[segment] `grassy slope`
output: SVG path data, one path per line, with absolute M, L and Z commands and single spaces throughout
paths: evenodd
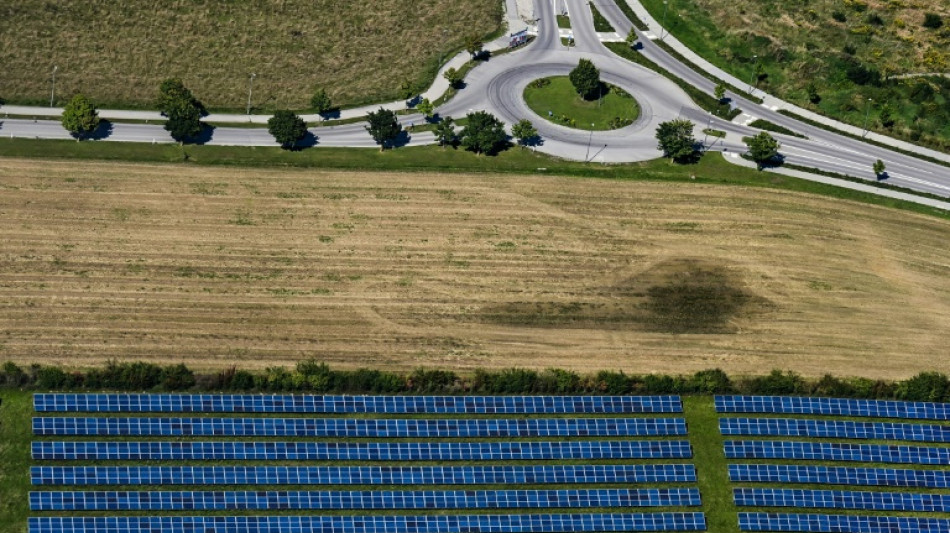
M 636 100 L 628 95 L 619 95 L 613 90 L 608 89 L 604 97 L 588 101 L 579 97 L 569 79 L 562 77 L 549 78 L 550 83 L 544 87 L 538 88 L 530 85 L 525 89 L 524 96 L 526 104 L 540 116 L 547 117 L 549 110 L 556 117 L 567 117 L 575 122 L 572 126 L 584 130 L 605 130 L 612 129 L 610 122 L 616 118 L 632 121 L 639 117 L 640 111 Z
M 28 514 L 28 493 L 30 489 L 29 468 L 31 464 L 29 443 L 31 435 L 32 395 L 22 392 L 5 390 L 0 393 L 1 402 L 0 409 L 0 530 L 4 533 L 22 533 L 26 531 L 26 518 Z
M 405 79 L 418 83 L 433 79 L 439 56 L 461 49 L 470 34 L 485 35 L 498 31 L 502 3 L 497 0 L 433 0 L 422 5 L 412 0 L 374 0 L 372 9 L 350 9 L 340 0 L 319 0 L 312 2 L 205 2 L 189 8 L 174 2 L 75 0 L 52 3 L 36 0 L 22 0 L 0 7 L 0 63 L 5 67 L 0 82 L 0 96 L 9 102 L 46 104 L 49 97 L 51 68 L 57 65 L 56 92 L 59 101 L 80 90 L 104 107 L 151 107 L 161 79 L 178 75 L 208 107 L 244 109 L 250 73 L 255 73 L 253 106 L 268 110 L 280 107 L 306 108 L 315 87 L 325 87 L 338 105 L 397 99 L 396 90 Z
M 911 3 L 907 2 L 817 0 L 810 2 L 775 2 L 708 0 L 676 0 L 670 2 L 666 20 L 669 31 L 698 54 L 744 81 L 754 79 L 757 66 L 764 76 L 756 83 L 761 88 L 800 105 L 859 126 L 863 125 L 868 97 L 875 101 L 870 107 L 870 127 L 883 133 L 916 140 L 944 150 L 950 149 L 950 101 L 945 94 L 950 82 L 944 79 L 894 81 L 880 85 L 857 85 L 844 76 L 848 61 L 856 61 L 880 72 L 884 76 L 929 72 L 946 72 L 950 66 L 950 32 L 946 25 L 940 31 L 921 27 L 925 12 L 940 12 L 950 21 L 950 4 L 938 2 Z M 643 0 L 644 5 L 657 20 L 663 20 L 663 0 Z M 897 123 L 891 128 L 882 127 L 880 117 L 885 102 Z M 810 103 L 806 87 L 814 82 L 822 99 L 817 106 Z M 837 11 L 845 16 L 845 22 L 837 22 L 831 15 Z M 853 49 L 853 55 L 844 51 L 845 44 Z M 913 132 L 917 127 L 921 133 L 919 139 Z

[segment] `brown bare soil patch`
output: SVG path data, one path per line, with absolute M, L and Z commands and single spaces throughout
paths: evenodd
M 188 363 L 200 368 L 289 364 L 311 356 L 342 367 L 371 366 L 389 368 L 563 367 L 586 371 L 606 368 L 637 372 L 687 372 L 713 367 L 750 374 L 783 367 L 811 375 L 826 373 L 898 378 L 926 369 L 950 372 L 950 271 L 950 222 L 883 208 L 791 192 L 689 184 L 631 183 L 544 177 L 337 172 L 39 161 L 5 159 L 0 172 L 0 360 L 88 366 L 112 358 Z

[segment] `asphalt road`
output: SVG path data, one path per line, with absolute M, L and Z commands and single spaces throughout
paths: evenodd
M 654 136 L 658 123 L 682 116 L 696 123 L 695 137 L 708 141 L 707 149 L 737 156 L 747 149 L 741 139 L 761 131 L 741 124 L 718 119 L 699 109 L 677 85 L 655 72 L 617 57 L 603 46 L 594 30 L 592 17 L 586 0 L 535 0 L 538 34 L 536 40 L 522 50 L 494 57 L 470 72 L 464 89 L 436 111 L 443 116 L 461 117 L 470 111 L 483 110 L 493 113 L 509 126 L 524 117 L 533 121 L 543 141 L 537 150 L 563 158 L 601 162 L 623 162 L 649 160 L 660 156 Z M 788 163 L 874 180 L 871 166 L 879 158 L 887 164 L 888 184 L 950 197 L 950 168 L 928 162 L 805 124 L 728 91 L 734 105 L 744 110 L 745 123 L 759 117 L 809 137 L 805 139 L 773 133 L 782 143 L 781 153 Z M 566 75 L 582 57 L 590 59 L 601 71 L 603 80 L 625 89 L 641 103 L 641 117 L 631 126 L 612 131 L 590 132 L 562 127 L 536 115 L 523 101 L 523 90 L 533 79 L 556 75 Z M 312 129 L 308 144 L 315 146 L 375 147 L 362 123 Z M 641 34 L 641 53 L 670 72 L 711 95 L 716 84 L 686 66 Z M 277 146 L 264 128 L 217 127 L 202 142 L 213 145 Z M 57 121 L 41 120 L 1 119 L 0 136 L 48 138 L 70 138 Z M 160 124 L 112 123 L 112 130 L 101 134 L 104 140 L 135 142 L 173 142 Z M 597 0 L 597 7 L 622 36 L 633 27 L 613 0 Z M 563 5 L 570 13 L 575 46 L 569 49 L 561 44 L 555 14 Z M 431 133 L 408 134 L 400 143 L 407 145 L 431 144 L 434 140 Z M 727 132 L 726 138 L 706 138 L 701 130 L 707 126 Z M 400 117 L 404 125 L 423 123 L 421 115 Z

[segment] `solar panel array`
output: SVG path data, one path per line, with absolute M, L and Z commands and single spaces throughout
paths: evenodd
M 775 489 L 738 488 L 734 490 L 734 500 L 737 506 L 767 507 L 837 508 L 842 509 L 888 511 L 943 512 L 950 510 L 950 494 L 932 494 L 830 490 Z
M 115 466 L 33 466 L 30 471 L 32 485 L 278 485 L 433 485 L 524 484 L 566 484 L 687 483 L 696 482 L 695 466 L 688 464 L 626 464 L 620 465 L 482 466 L 443 467 L 439 466 L 413 467 L 372 466 L 359 467 L 221 466 L 179 466 L 157 467 Z
M 926 447 L 902 445 L 881 445 L 826 442 L 770 441 L 750 440 L 748 441 L 726 441 L 724 445 L 726 457 L 732 459 L 780 459 L 894 463 L 937 465 L 950 465 L 950 448 Z
M 701 513 L 651 513 L 640 514 L 449 515 L 437 516 L 201 516 L 121 517 L 57 517 L 31 518 L 29 523 L 30 531 L 37 533 L 85 533 L 103 531 L 127 533 L 194 533 L 210 531 L 217 533 L 283 533 L 287 532 L 354 533 L 527 533 L 661 531 L 696 531 L 705 529 L 705 516 Z
M 89 417 L 38 417 L 33 419 L 33 431 L 35 435 L 74 436 L 277 436 L 406 438 L 479 437 L 502 437 L 653 436 L 686 435 L 686 425 L 683 419 L 661 418 L 575 418 L 481 419 L 359 419 L 337 418 L 318 419 L 296 418 L 111 418 Z
M 867 533 L 940 533 L 950 531 L 950 519 L 880 516 L 766 513 L 739 513 L 740 531 L 790 531 L 827 533 L 840 532 Z
M 258 395 L 236 394 L 227 395 L 155 394 L 51 394 L 34 394 L 34 411 L 39 412 L 182 412 L 205 413 L 228 412 L 265 413 L 369 413 L 392 414 L 425 413 L 460 414 L 564 414 L 589 413 L 682 413 L 682 404 L 679 396 L 341 396 L 319 395 Z
M 714 400 L 716 411 L 720 413 L 750 413 L 795 414 L 889 418 L 944 420 L 950 420 L 950 404 L 942 403 L 852 399 L 769 396 L 716 396 Z
M 771 418 L 720 418 L 720 430 L 723 435 L 776 436 L 896 440 L 950 443 L 950 426 L 897 423 L 887 422 L 864 422 L 829 420 Z
M 282 442 L 262 441 L 240 442 L 203 442 L 199 441 L 171 442 L 147 441 L 143 442 L 37 441 L 31 445 L 32 458 L 36 460 L 244 460 L 395 461 L 557 460 L 574 459 L 662 459 L 691 458 L 692 452 L 688 441 L 648 441 L 468 442 L 312 442 L 300 441 Z
M 69 492 L 33 492 L 30 496 L 30 509 L 36 511 L 110 510 L 129 511 L 163 510 L 272 510 L 277 509 L 300 510 L 399 509 L 538 508 L 635 507 L 698 506 L 701 502 L 697 488 L 651 489 L 539 490 L 435 491 L 234 491 L 105 492 L 101 491 Z
M 157 514 L 161 516 L 65 516 L 30 518 L 29 533 L 432 533 L 553 533 L 573 531 L 689 531 L 706 529 L 704 514 L 687 512 L 622 513 L 590 513 L 590 509 L 627 508 L 685 508 L 701 504 L 696 487 L 628 487 L 632 484 L 696 484 L 696 470 L 692 464 L 629 462 L 692 458 L 689 441 L 653 438 L 687 434 L 682 418 L 630 417 L 630 413 L 682 413 L 679 397 L 443 397 L 79 394 L 35 394 L 37 412 L 259 413 L 266 416 L 167 417 L 47 416 L 32 419 L 35 436 L 60 436 L 61 440 L 35 440 L 30 450 L 35 461 L 175 461 L 167 466 L 101 466 L 42 464 L 30 468 L 31 483 L 48 487 L 92 487 L 88 490 L 35 491 L 30 494 L 31 511 L 71 513 L 94 511 Z M 506 515 L 379 514 L 389 511 L 429 511 L 442 510 L 509 509 Z M 264 511 L 265 516 L 183 516 L 166 514 L 180 511 L 215 512 L 228 511 Z M 246 437 L 293 437 L 289 440 L 210 440 L 160 441 L 154 437 Z M 309 464 L 305 466 L 273 465 L 285 461 L 364 461 L 372 464 L 356 466 Z M 259 461 L 260 465 L 193 466 L 182 461 Z M 476 418 L 390 418 L 385 415 L 412 414 L 483 415 Z M 203 490 L 134 490 L 136 486 L 196 486 Z M 94 441 L 74 438 L 91 436 L 144 437 L 140 440 Z M 526 514 L 531 509 L 572 509 L 582 514 Z M 585 464 L 509 464 L 505 461 L 545 461 L 576 460 Z M 345 514 L 294 516 L 275 513 L 298 511 L 340 511 Z M 327 413 L 327 418 L 277 418 L 282 413 Z M 560 418 L 551 416 L 503 417 L 509 415 L 603 414 L 609 416 Z M 442 466 L 445 461 L 496 461 L 488 465 Z M 327 486 L 327 490 L 286 490 L 298 485 Z M 406 442 L 409 437 L 465 440 Z M 240 490 L 212 490 L 214 486 L 240 486 Z M 348 413 L 367 413 L 370 417 L 346 418 Z M 370 442 L 331 440 L 366 437 Z M 430 462 L 403 466 L 392 462 Z M 583 488 L 592 484 L 623 487 Z M 540 437 L 557 437 L 549 441 L 527 440 Z M 587 464 L 596 461 L 617 461 L 613 464 Z M 349 484 L 360 491 L 339 490 Z M 368 516 L 346 514 L 363 510 Z M 474 486 L 503 485 L 477 490 Z M 465 490 L 446 490 L 456 484 Z
M 755 482 L 879 486 L 905 487 L 950 488 L 950 471 L 906 469 L 837 467 L 806 465 L 747 464 L 729 464 L 729 479 L 734 482 Z
M 800 414 L 809 418 L 749 418 L 733 416 L 720 418 L 720 430 L 723 435 L 798 437 L 826 439 L 870 439 L 896 442 L 879 443 L 773 440 L 727 440 L 723 446 L 728 459 L 789 460 L 807 462 L 844 461 L 866 463 L 894 463 L 929 466 L 933 469 L 830 466 L 819 464 L 729 464 L 729 477 L 732 482 L 790 485 L 834 485 L 876 487 L 950 489 L 950 448 L 913 445 L 907 442 L 950 443 L 950 424 L 864 421 L 812 417 L 869 417 L 941 421 L 950 420 L 950 404 L 842 399 L 762 396 L 716 396 L 714 405 L 718 413 Z M 868 515 L 793 514 L 758 512 L 738 513 L 741 531 L 781 531 L 886 533 L 950 533 L 950 520 L 942 518 L 921 518 L 883 513 L 950 513 L 950 494 L 785 487 L 735 487 L 732 495 L 737 506 L 748 508 L 795 508 L 834 509 L 873 513 Z

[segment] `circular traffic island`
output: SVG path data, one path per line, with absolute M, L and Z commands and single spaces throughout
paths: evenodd
M 578 95 L 568 76 L 555 76 L 557 77 L 540 78 L 529 83 L 524 92 L 524 101 L 538 115 L 556 124 L 577 129 L 599 131 L 618 129 L 632 124 L 640 115 L 640 108 L 637 102 L 628 92 L 617 86 L 602 82 L 594 99 L 585 99 Z

